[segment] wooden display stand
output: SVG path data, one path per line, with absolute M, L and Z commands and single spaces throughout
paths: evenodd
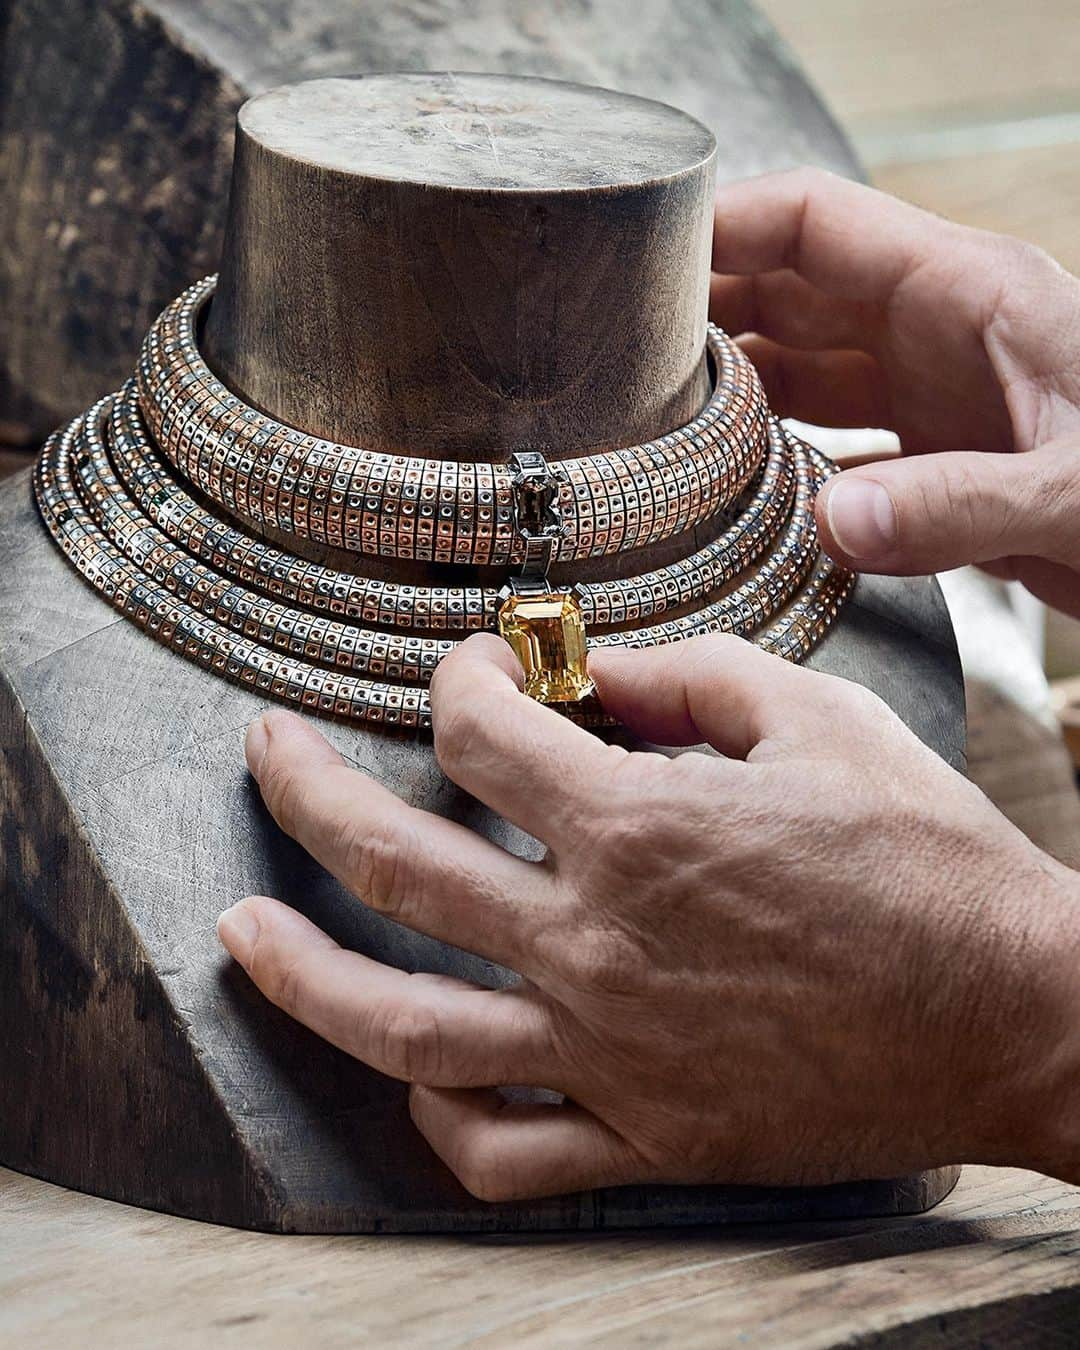
M 625 0 L 595 0 L 576 5 L 514 0 L 438 0 L 438 4 L 360 3 L 351 0 L 150 0 L 23 0 L 5 7 L 0 48 L 0 178 L 8 184 L 0 227 L 0 442 L 32 444 L 129 377 L 146 326 L 181 289 L 219 264 L 236 111 L 249 96 L 298 79 L 396 70 L 486 71 L 576 80 L 662 100 L 690 112 L 711 129 L 723 147 L 722 171 L 731 178 L 811 161 L 847 174 L 859 171 L 849 145 L 764 18 L 747 0 L 717 0 L 703 7 L 684 0 L 649 0 L 647 17 L 628 12 Z
M 472 1199 L 434 1156 L 409 1122 L 404 1088 L 354 1062 L 269 1006 L 223 954 L 213 932 L 218 912 L 243 894 L 263 891 L 297 906 L 341 942 L 404 968 L 445 971 L 492 983 L 509 977 L 488 963 L 393 925 L 354 901 L 269 821 L 243 768 L 242 732 L 265 703 L 171 654 L 121 619 L 70 570 L 36 518 L 25 474 L 0 488 L 0 1078 L 0 1163 L 130 1203 L 242 1226 L 320 1232 L 604 1227 L 912 1212 L 934 1203 L 954 1184 L 956 1170 L 817 1189 L 640 1186 L 495 1207 Z M 221 378 L 251 403 L 307 431 L 376 448 L 476 460 L 539 444 L 553 457 L 630 443 L 685 421 L 703 403 L 708 379 L 703 352 L 715 145 L 695 120 L 658 104 L 552 82 L 445 75 L 316 82 L 259 97 L 242 112 L 220 287 L 202 345 Z M 933 581 L 865 580 L 812 663 L 873 687 L 951 764 L 963 763 L 963 689 L 947 614 Z M 341 753 L 415 805 L 457 818 L 519 851 L 536 847 L 442 778 L 427 741 L 324 723 Z M 595 562 L 589 577 L 635 573 L 670 556 L 665 547 Z M 446 578 L 449 568 L 361 560 L 401 580 Z M 350 567 L 357 559 L 308 546 L 308 555 Z

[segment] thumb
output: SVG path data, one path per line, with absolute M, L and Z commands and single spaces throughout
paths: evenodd
M 949 452 L 914 456 L 845 471 L 829 480 L 818 496 L 816 515 L 823 548 L 836 560 L 860 571 L 889 574 L 922 574 L 1014 556 L 1037 557 L 1074 566 L 1080 563 L 1080 532 L 1076 529 L 1080 502 L 1080 445 L 1060 442 L 1022 453 Z

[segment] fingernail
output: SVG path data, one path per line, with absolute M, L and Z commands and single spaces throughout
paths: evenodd
M 217 920 L 217 932 L 220 940 L 233 957 L 242 965 L 247 966 L 259 933 L 259 923 L 256 915 L 242 900 L 224 911 Z
M 827 495 L 827 520 L 836 543 L 852 560 L 872 559 L 888 553 L 896 543 L 898 530 L 895 510 L 888 491 L 877 481 L 856 476 L 841 475 L 834 482 Z
M 247 731 L 245 741 L 245 757 L 250 772 L 258 780 L 263 759 L 266 753 L 269 741 L 269 734 L 266 722 L 267 714 L 263 714 L 250 724 Z

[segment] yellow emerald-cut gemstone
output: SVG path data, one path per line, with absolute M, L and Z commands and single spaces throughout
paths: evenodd
M 581 606 L 573 594 L 565 592 L 534 594 L 510 594 L 499 611 L 499 632 L 514 651 L 525 671 L 525 694 L 544 703 L 579 701 L 595 691 L 586 669 L 587 638 Z

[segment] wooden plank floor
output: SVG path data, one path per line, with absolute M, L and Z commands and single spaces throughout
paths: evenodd
M 1024 236 L 1047 248 L 1067 267 L 1080 273 L 1080 230 L 1076 229 L 1080 184 L 1080 4 L 1066 0 L 900 0 L 758 0 L 852 136 L 878 185 L 956 219 Z
M 931 119 L 980 109 L 996 119 L 1004 106 L 1076 100 L 1080 62 L 1080 21 L 1074 0 L 904 0 L 758 0 L 758 4 L 794 49 L 811 76 L 826 92 L 837 116 L 857 129 L 920 113 Z

